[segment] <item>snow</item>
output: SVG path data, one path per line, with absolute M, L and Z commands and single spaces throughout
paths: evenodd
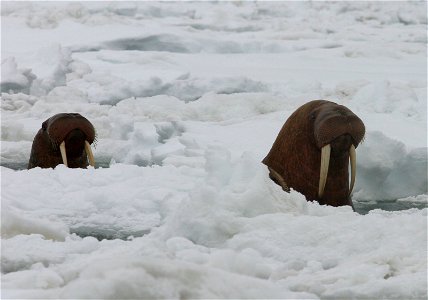
M 196 3 L 140 2 L 2 2 L 1 145 L 1 258 L 1 298 L 77 298 L 259 298 L 312 299 L 348 298 L 427 299 L 427 139 L 426 2 L 200 2 Z M 306 201 L 302 195 L 294 191 L 287 195 L 269 179 L 266 167 L 260 162 L 269 150 L 286 118 L 299 106 L 312 99 L 327 99 L 346 105 L 364 121 L 367 131 L 364 141 L 357 149 L 357 179 L 353 197 L 356 213 L 349 207 L 329 207 Z M 61 165 L 53 169 L 26 169 L 33 139 L 44 120 L 59 112 L 79 112 L 91 121 L 98 132 L 94 153 L 98 168 L 68 169 Z

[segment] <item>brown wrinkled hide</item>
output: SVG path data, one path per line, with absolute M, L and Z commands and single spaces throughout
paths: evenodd
M 304 104 L 293 113 L 282 127 L 268 155 L 264 158 L 263 163 L 282 176 L 287 186 L 301 193 L 310 201 L 315 200 L 322 204 L 326 204 L 334 206 L 353 205 L 349 193 L 349 149 L 352 143 L 356 148 L 363 138 L 365 133 L 365 127 L 362 121 L 346 107 L 329 101 L 321 100 L 316 100 Z M 327 181 L 322 198 L 318 198 L 318 189 L 320 173 L 321 147 L 331 143 L 331 153 Z M 271 172 L 270 177 L 278 183 Z
M 88 165 L 87 153 L 84 151 L 85 139 L 91 144 L 95 141 L 95 130 L 92 124 L 84 117 L 77 113 L 61 113 L 53 116 L 42 123 L 42 127 L 35 136 L 32 146 L 28 169 L 36 167 L 47 168 L 53 168 L 59 164 L 63 164 L 59 146 L 65 140 L 68 164 L 69 168 L 86 168 Z

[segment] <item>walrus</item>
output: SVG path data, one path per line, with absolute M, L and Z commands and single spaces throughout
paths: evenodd
M 267 156 L 262 161 L 268 168 L 270 172 L 270 178 L 288 192 L 292 188 L 305 196 L 308 201 L 317 201 L 323 205 L 339 206 L 348 205 L 353 206 L 350 196 L 354 186 L 356 174 L 356 149 L 365 136 L 365 126 L 361 119 L 345 106 L 326 100 L 315 100 L 307 103 L 298 108 L 286 121 L 279 133 Z M 349 187 L 349 160 L 351 167 L 351 182 Z
M 68 167 L 73 168 L 86 168 L 89 164 L 94 167 L 95 163 L 91 148 L 91 144 L 95 141 L 96 134 L 95 129 L 91 122 L 81 115 L 77 113 L 60 113 L 55 115 L 43 122 L 33 141 L 28 167 L 28 169 L 36 167 L 47 168 L 54 168 L 59 164 L 63 164 Z

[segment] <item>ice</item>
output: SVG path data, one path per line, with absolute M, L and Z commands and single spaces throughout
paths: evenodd
M 170 299 L 186 298 L 345 299 L 427 299 L 427 137 L 426 2 L 207 2 L 189 3 L 157 2 L 2 2 L 1 151 L 1 297 L 7 299 L 155 298 Z M 261 163 L 287 118 L 297 107 L 312 99 L 327 99 L 350 107 L 366 124 L 366 136 L 357 149 L 357 181 L 352 195 L 356 211 L 348 207 L 333 208 L 308 201 L 294 190 L 287 194 L 268 177 L 268 169 Z M 70 169 L 60 165 L 53 169 L 27 169 L 33 138 L 45 120 L 60 112 L 78 112 L 90 120 L 96 129 L 97 140 L 94 149 L 96 168 Z
M 412 196 L 404 198 L 398 199 L 396 200 L 399 202 L 418 202 L 427 203 L 428 201 L 428 195 L 420 195 L 416 196 Z
M 34 176 L 33 186 L 36 190 L 45 181 L 45 192 L 27 202 L 23 196 L 12 196 L 23 201 L 10 203 L 10 190 L 2 213 L 9 216 L 12 203 L 15 210 L 31 212 L 41 220 L 54 217 L 62 219 L 71 230 L 85 236 L 87 230 L 80 231 L 82 223 L 102 234 L 102 228 L 108 228 L 127 240 L 104 240 L 99 242 L 92 237 L 81 238 L 73 234 L 66 234 L 65 241 L 53 242 L 47 232 L 40 232 L 36 225 L 30 232 L 15 224 L 13 232 L 6 230 L 3 243 L 2 262 L 4 295 L 8 297 L 28 297 L 28 291 L 19 289 L 22 285 L 32 289 L 33 294 L 49 298 L 112 297 L 130 298 L 152 296 L 163 298 L 184 295 L 191 297 L 228 297 L 235 295 L 242 297 L 282 297 L 302 298 L 351 296 L 400 298 L 421 297 L 426 293 L 424 277 L 426 273 L 425 236 L 424 230 L 415 230 L 426 225 L 426 209 L 395 212 L 374 211 L 365 216 L 357 215 L 350 207 L 334 208 L 307 202 L 299 193 L 286 194 L 268 178 L 266 169 L 249 152 L 238 159 L 232 159 L 229 150 L 213 146 L 204 154 L 206 161 L 204 173 L 190 174 L 186 167 L 163 167 L 145 168 L 115 164 L 109 169 L 70 170 L 60 166 L 54 170 L 5 171 L 22 177 L 20 173 L 45 172 L 47 176 Z M 413 288 L 397 288 L 401 279 Z M 19 191 L 12 187 L 16 194 L 35 194 L 31 191 Z M 66 192 L 62 198 L 57 185 L 62 185 Z M 53 194 L 55 199 L 48 200 L 45 194 Z M 142 232 L 143 220 L 148 230 Z M 71 176 L 76 171 L 81 175 Z
M 359 169 L 357 193 L 355 194 L 355 198 L 363 200 L 380 199 L 394 199 L 423 194 L 426 192 L 427 186 L 426 176 L 427 168 L 427 148 L 417 148 L 413 149 L 409 152 L 406 151 L 405 145 L 401 142 L 388 138 L 380 132 L 372 132 L 366 135 L 366 141 L 359 147 L 359 154 L 361 158 L 358 168 Z
M 15 93 L 24 92 L 29 93 L 29 89 L 33 81 L 36 77 L 31 71 L 31 69 L 18 69 L 17 64 L 14 57 L 10 57 L 2 60 L 1 67 L 1 92 L 8 92 Z
M 4 208 L 8 213 L 4 215 L 4 218 L 2 222 L 2 235 L 7 238 L 7 237 L 14 236 L 18 234 L 36 234 L 38 233 L 49 239 L 61 240 L 65 240 L 64 239 L 68 232 L 68 228 L 63 223 L 59 222 L 53 222 L 45 220 L 40 220 L 34 219 L 30 217 L 25 217 L 21 216 L 17 213 L 15 213 L 7 208 Z

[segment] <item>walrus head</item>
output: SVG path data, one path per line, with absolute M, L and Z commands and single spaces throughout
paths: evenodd
M 88 158 L 90 165 L 94 166 L 95 164 L 92 151 L 90 146 L 95 140 L 95 130 L 92 124 L 84 117 L 77 113 L 61 113 L 53 116 L 42 123 L 42 127 L 38 132 L 34 139 L 31 152 L 28 168 L 38 167 L 47 168 L 53 168 L 57 165 L 62 163 L 67 166 L 73 168 L 84 168 L 88 166 Z
M 316 100 L 307 103 L 297 109 L 289 118 L 283 126 L 268 155 L 264 158 L 263 163 L 267 165 L 270 171 L 270 177 L 285 190 L 292 188 L 303 194 L 310 201 L 315 200 L 322 204 L 326 204 L 334 206 L 353 205 L 350 196 L 355 182 L 356 170 L 356 149 L 365 135 L 365 127 L 361 119 L 346 107 L 333 102 L 322 100 Z M 349 186 L 349 160 L 351 164 L 351 182 Z

